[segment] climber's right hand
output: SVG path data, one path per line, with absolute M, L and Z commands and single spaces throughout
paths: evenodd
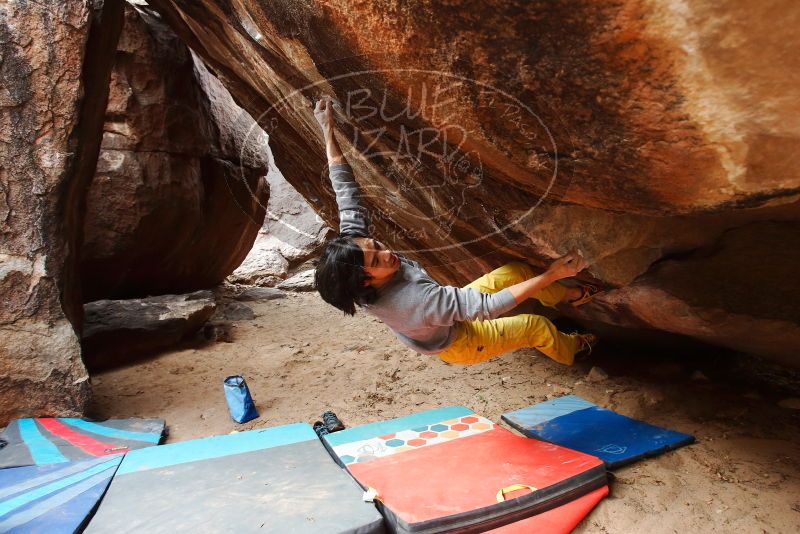
M 317 100 L 314 109 L 314 115 L 321 128 L 324 133 L 329 133 L 333 127 L 333 123 L 332 102 L 330 97 L 326 95 Z

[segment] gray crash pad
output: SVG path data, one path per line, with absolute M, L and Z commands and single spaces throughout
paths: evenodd
M 160 532 L 213 532 L 384 533 L 383 519 L 373 504 L 364 502 L 361 488 L 330 456 L 309 425 L 300 423 L 200 439 L 131 452 L 126 455 L 99 509 L 87 528 L 86 533 Z

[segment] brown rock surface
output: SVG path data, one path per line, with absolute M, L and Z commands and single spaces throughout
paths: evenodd
M 441 282 L 463 283 L 505 260 L 521 257 L 544 266 L 550 258 L 576 247 L 592 260 L 591 276 L 616 290 L 580 312 L 580 317 L 636 328 L 655 328 L 699 338 L 796 365 L 800 318 L 790 304 L 800 301 L 799 264 L 788 256 L 798 236 L 800 176 L 790 157 L 800 145 L 800 87 L 797 83 L 800 7 L 789 0 L 769 2 L 690 0 L 683 3 L 635 0 L 612 3 L 494 2 L 288 2 L 151 0 L 175 31 L 215 69 L 233 94 L 270 134 L 278 165 L 289 182 L 334 226 L 335 206 L 326 175 L 323 147 L 309 105 L 314 94 L 328 93 L 340 101 L 340 136 L 372 211 L 376 234 L 396 249 L 417 257 Z M 761 238 L 773 245 L 765 252 Z
M 156 16 L 127 7 L 125 26 L 117 49 L 100 155 L 95 178 L 89 193 L 81 270 L 85 301 L 103 298 L 118 298 L 188 291 L 210 287 L 222 281 L 247 256 L 263 220 L 269 191 L 264 179 L 268 169 L 267 137 L 247 113 L 238 107 L 221 84 Z
M 122 21 L 122 2 L 112 0 L 91 2 L 68 0 L 57 2 L 4 2 L 0 7 L 0 139 L 0 286 L 0 425 L 16 416 L 68 415 L 81 413 L 91 391 L 82 361 L 76 329 L 80 329 L 82 314 L 76 252 L 80 245 L 85 190 L 91 180 L 101 136 L 111 62 L 104 50 L 115 47 Z
M 85 304 L 85 325 L 82 337 L 83 354 L 86 365 L 92 372 L 120 366 L 136 357 L 153 354 L 160 350 L 171 348 L 197 332 L 214 313 L 217 308 L 213 292 L 205 290 L 181 295 L 162 295 L 140 299 L 112 300 L 98 300 Z
M 233 283 L 273 286 L 292 276 L 299 266 L 317 254 L 322 244 L 334 233 L 314 211 L 308 203 L 285 179 L 276 166 L 272 166 L 267 177 L 270 194 L 265 221 L 247 257 L 227 279 Z

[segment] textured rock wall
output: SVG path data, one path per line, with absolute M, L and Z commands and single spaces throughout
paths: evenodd
M 82 340 L 84 362 L 92 372 L 131 364 L 138 357 L 155 354 L 159 351 L 173 347 L 183 340 L 197 333 L 214 313 L 216 309 L 214 293 L 208 289 L 181 295 L 162 295 L 140 299 L 104 300 L 93 301 L 85 305 L 85 325 Z
M 230 282 L 266 286 L 274 286 L 286 279 L 299 266 L 316 255 L 321 246 L 334 232 L 314 211 L 308 203 L 285 179 L 278 169 L 273 164 L 267 177 L 270 191 L 270 196 L 264 223 L 253 245 L 246 258 L 228 278 Z
M 131 297 L 208 288 L 220 282 L 240 264 L 250 249 L 264 218 L 269 191 L 265 178 L 268 166 L 267 137 L 249 115 L 235 104 L 228 92 L 157 16 L 127 7 L 124 30 L 117 47 L 101 150 L 95 178 L 89 192 L 81 270 L 85 300 Z
M 114 48 L 122 22 L 122 2 L 92 2 L 64 0 L 57 2 L 6 2 L 0 5 L 0 138 L 0 235 L 0 424 L 15 416 L 79 414 L 91 393 L 75 329 L 80 327 L 82 312 L 77 271 L 85 192 L 92 177 L 101 136 L 112 59 L 102 51 Z
M 310 108 L 312 96 L 324 92 L 338 99 L 341 138 L 375 217 L 375 232 L 396 249 L 417 256 L 442 282 L 463 283 L 511 257 L 542 264 L 573 247 L 582 251 L 594 264 L 588 275 L 614 291 L 576 316 L 615 324 L 685 334 L 799 366 L 800 307 L 782 305 L 799 299 L 798 263 L 790 260 L 798 236 L 800 177 L 791 157 L 800 142 L 800 91 L 793 74 L 799 70 L 800 7 L 793 1 L 626 0 L 615 2 L 358 2 L 350 0 L 277 2 L 194 0 L 151 0 L 175 31 L 214 67 L 232 93 L 269 133 L 277 162 L 286 177 L 332 225 L 336 209 L 325 175 L 324 151 Z

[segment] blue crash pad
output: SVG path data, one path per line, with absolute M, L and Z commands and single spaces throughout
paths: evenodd
M 571 395 L 547 401 L 501 415 L 503 420 L 529 437 L 539 439 L 599 457 L 610 468 L 618 467 L 645 457 L 652 456 L 692 443 L 694 436 L 666 429 L 618 414 L 589 402 L 577 396 Z
M 105 492 L 122 459 L 122 454 L 85 460 L 47 465 L 0 469 L 0 532 L 40 533 L 55 534 L 79 532 Z

